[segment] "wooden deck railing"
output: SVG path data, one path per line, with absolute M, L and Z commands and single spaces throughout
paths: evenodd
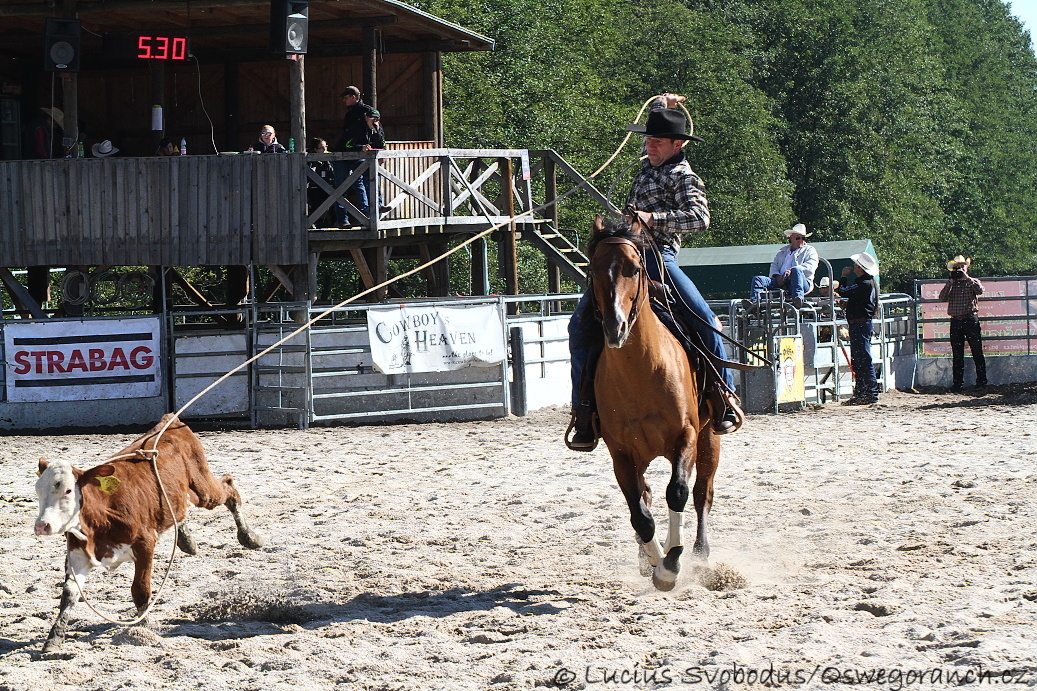
M 508 220 L 509 196 L 519 212 L 545 200 L 534 200 L 532 178 L 545 173 L 553 181 L 555 170 L 571 178 L 609 209 L 608 201 L 553 151 L 393 148 L 367 154 L 337 154 L 239 155 L 15 161 L 0 161 L 0 264 L 4 267 L 83 265 L 162 265 L 173 266 L 306 264 L 312 225 L 333 204 L 343 199 L 350 180 L 335 189 L 323 185 L 331 196 L 319 208 L 307 210 L 306 179 L 318 180 L 307 167 L 310 160 L 360 160 L 356 173 L 373 177 L 387 212 L 364 215 L 347 202 L 350 228 L 339 231 L 360 233 L 373 238 L 411 228 L 439 226 L 446 232 L 469 231 Z M 536 187 L 551 197 L 555 188 L 550 182 Z

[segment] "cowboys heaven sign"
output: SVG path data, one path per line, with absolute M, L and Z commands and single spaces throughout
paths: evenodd
M 502 362 L 506 355 L 503 322 L 499 304 L 450 307 L 418 304 L 368 309 L 368 329 L 374 366 L 384 374 L 395 374 L 445 371 L 474 366 L 495 366 Z

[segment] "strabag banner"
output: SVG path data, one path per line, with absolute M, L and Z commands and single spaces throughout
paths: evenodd
M 368 309 L 368 326 L 372 357 L 377 370 L 386 374 L 450 371 L 472 366 L 496 366 L 506 358 L 502 317 L 498 304 L 468 306 L 403 305 Z
M 77 322 L 30 323 L 7 322 L 3 327 L 6 368 L 5 376 L 7 401 L 14 402 L 72 401 L 151 397 L 161 395 L 160 340 L 160 322 L 158 318 L 147 318 Z

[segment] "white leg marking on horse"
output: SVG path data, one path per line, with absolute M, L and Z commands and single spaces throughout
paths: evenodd
M 662 551 L 667 555 L 672 547 L 683 546 L 683 512 L 677 512 L 670 509 L 669 514 L 668 533 L 666 541 Z
M 658 540 L 653 538 L 650 542 L 642 544 L 650 564 L 654 567 L 661 563 L 664 554 Z

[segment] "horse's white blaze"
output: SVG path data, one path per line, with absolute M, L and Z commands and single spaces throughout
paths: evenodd
M 669 515 L 668 534 L 663 549 L 663 554 L 668 554 L 671 548 L 683 546 L 683 513 L 670 510 Z

